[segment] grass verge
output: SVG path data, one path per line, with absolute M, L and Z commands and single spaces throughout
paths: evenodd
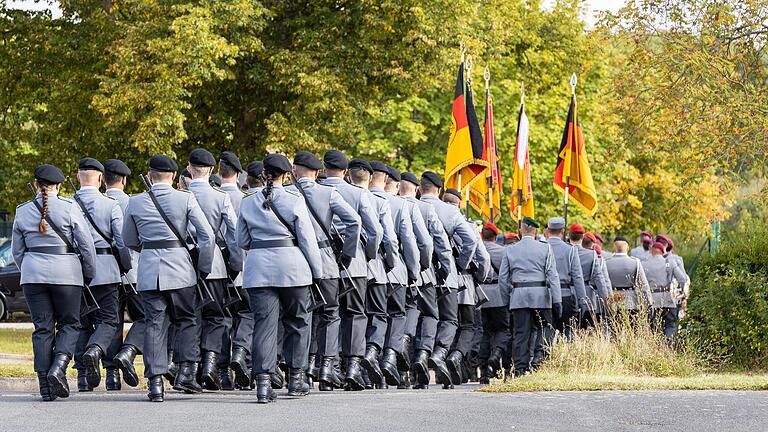
M 0 329 L 0 354 L 13 354 L 32 355 L 32 346 L 31 339 L 32 329 Z

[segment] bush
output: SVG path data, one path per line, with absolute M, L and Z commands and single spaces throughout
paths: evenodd
M 768 292 L 768 227 L 759 224 L 741 235 L 736 235 L 722 243 L 718 255 L 704 259 L 693 278 L 688 305 L 688 316 L 683 323 L 683 335 L 706 343 L 717 356 L 725 360 L 729 366 L 741 369 L 765 369 L 768 364 Z

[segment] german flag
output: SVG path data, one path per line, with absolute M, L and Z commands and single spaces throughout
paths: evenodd
M 470 195 L 470 204 L 487 219 L 494 223 L 499 220 L 502 213 L 500 212 L 502 188 L 502 180 L 498 160 L 498 151 L 495 136 L 493 114 L 493 107 L 490 88 L 486 88 L 486 101 L 484 131 L 483 154 L 481 158 L 489 164 L 489 169 L 485 169 L 485 175 L 479 177 L 471 184 Z
M 518 222 L 527 216 L 534 219 L 534 202 L 532 190 L 530 164 L 528 144 L 529 132 L 530 123 L 525 112 L 524 103 L 522 103 L 519 114 L 515 154 L 515 159 L 513 165 L 513 181 L 511 193 L 511 211 L 514 217 Z
M 482 137 L 472 101 L 471 92 L 471 87 L 467 85 L 468 95 L 465 103 L 464 90 L 464 63 L 462 62 L 459 67 L 452 110 L 452 117 L 450 135 L 446 157 L 445 180 L 445 188 L 454 188 L 461 191 L 488 167 L 488 163 L 482 159 L 483 149 Z
M 591 216 L 595 214 L 597 207 L 597 198 L 580 124 L 578 119 L 575 95 L 573 95 L 571 101 L 559 151 L 554 179 L 554 187 L 563 194 L 568 183 L 568 193 L 571 199 Z

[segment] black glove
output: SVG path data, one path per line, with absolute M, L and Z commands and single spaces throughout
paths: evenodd
M 240 272 L 238 271 L 236 271 L 228 270 L 228 276 L 230 280 L 234 282 L 237 278 Z
M 387 273 L 391 272 L 394 269 L 395 265 L 394 257 L 390 254 L 386 254 L 385 253 L 383 262 Z
M 341 254 L 338 260 L 340 267 L 346 268 L 348 269 L 351 264 L 353 257 L 346 254 Z
M 478 271 L 478 267 L 474 261 L 471 261 L 468 266 L 467 268 L 468 272 L 473 274 Z
M 312 281 L 313 285 L 320 287 L 321 285 L 320 283 L 322 279 L 318 278 L 313 278 Z
M 445 282 L 449 276 L 450 274 L 449 270 L 447 268 L 443 267 L 439 267 L 436 271 L 436 273 L 437 277 L 440 282 Z
M 417 278 L 409 274 L 407 280 L 407 286 L 412 286 L 416 284 L 417 280 Z
M 84 285 L 86 286 L 90 286 L 91 282 L 92 282 L 93 278 L 89 277 L 84 277 Z
M 199 274 L 199 278 L 203 280 L 206 280 L 209 274 L 209 273 L 201 271 L 199 271 L 198 274 Z
M 552 306 L 553 320 L 558 321 L 562 318 L 562 304 L 560 303 L 554 303 Z

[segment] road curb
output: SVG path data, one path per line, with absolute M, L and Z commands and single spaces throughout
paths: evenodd
M 38 382 L 36 378 L 0 378 L 0 391 L 32 391 L 36 392 L 39 390 L 38 386 Z M 76 391 L 77 386 L 77 382 L 70 379 L 68 380 L 71 390 L 73 383 Z

